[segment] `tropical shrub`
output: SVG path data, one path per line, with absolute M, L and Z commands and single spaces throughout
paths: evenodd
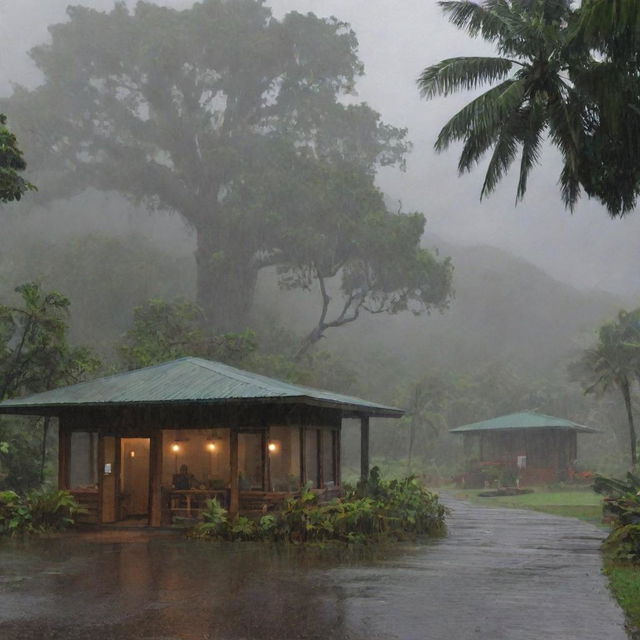
M 69 492 L 47 489 L 40 489 L 31 491 L 22 496 L 13 491 L 0 491 L 0 535 L 15 535 L 45 533 L 65 530 L 74 524 L 76 515 L 84 511 Z
M 599 476 L 595 480 L 593 488 L 598 493 L 605 495 L 603 510 L 604 516 L 613 522 L 613 528 L 610 534 L 604 542 L 604 548 L 617 558 L 640 564 L 640 477 L 629 472 L 625 480 L 621 480 Z
M 210 501 L 202 515 L 202 521 L 194 527 L 191 533 L 194 537 L 233 540 L 266 540 L 299 543 L 337 541 L 350 543 L 357 542 L 362 543 L 386 538 L 397 539 L 422 535 L 442 535 L 445 531 L 446 508 L 440 503 L 436 494 L 430 492 L 414 477 L 386 482 L 382 480 L 378 469 L 374 468 L 368 481 L 361 483 L 355 488 L 347 490 L 344 497 L 321 504 L 316 493 L 307 486 L 303 488 L 298 496 L 290 498 L 276 513 L 263 515 L 257 523 L 241 515 L 229 522 L 227 513 L 216 501 Z

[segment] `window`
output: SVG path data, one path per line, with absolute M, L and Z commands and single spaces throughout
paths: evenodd
M 264 490 L 264 457 L 266 454 L 263 450 L 263 433 L 238 433 L 238 451 L 239 485 L 239 490 Z
M 162 486 L 166 488 L 174 487 L 176 479 L 180 475 L 179 482 L 185 482 L 184 478 L 188 478 L 187 482 L 190 488 L 221 489 L 228 487 L 230 476 L 229 429 L 225 428 L 206 429 L 163 430 L 162 446 L 163 450 L 163 463 Z M 184 473 L 179 474 L 182 468 Z
M 337 483 L 336 472 L 336 432 L 332 430 L 324 429 L 321 431 L 322 445 L 323 474 L 323 487 L 333 487 Z
M 318 429 L 304 429 L 304 446 L 305 482 L 311 482 L 311 488 L 318 488 L 319 484 L 318 451 Z
M 71 436 L 69 469 L 70 489 L 96 489 L 98 481 L 97 464 L 98 466 L 98 437 L 97 433 L 91 432 L 72 432 Z
M 278 426 L 272 426 L 270 429 L 269 444 L 268 448 L 270 465 L 271 491 L 298 491 L 300 484 L 300 433 L 298 428 Z

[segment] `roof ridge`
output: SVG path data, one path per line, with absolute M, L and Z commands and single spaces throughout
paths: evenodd
M 249 375 L 237 368 L 227 364 L 202 358 L 193 357 L 194 363 L 198 366 L 242 382 L 255 385 L 268 390 L 273 390 L 274 387 L 265 381 L 255 379 L 254 376 L 265 377 L 260 374 L 255 374 L 251 372 L 247 372 Z M 273 380 L 279 383 L 296 387 L 290 383 L 274 378 Z M 219 371 L 219 366 L 232 371 Z M 219 365 L 214 367 L 206 365 Z

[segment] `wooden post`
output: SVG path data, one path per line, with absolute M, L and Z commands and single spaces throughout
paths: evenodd
M 272 491 L 270 465 L 270 453 L 268 448 L 270 441 L 270 429 L 267 425 L 262 433 L 262 457 L 263 479 L 262 485 L 264 491 L 268 492 Z
M 238 514 L 239 508 L 239 487 L 238 464 L 238 433 L 236 429 L 232 428 L 230 430 L 230 471 L 231 475 L 230 484 L 230 498 L 229 513 L 232 517 Z
M 317 432 L 317 452 L 318 484 L 318 488 L 325 488 L 324 467 L 324 462 L 323 458 L 324 454 L 323 429 L 319 429 Z
M 338 430 L 334 432 L 335 450 L 336 479 L 337 486 L 341 486 L 341 425 Z
M 59 420 L 58 471 L 58 490 L 66 490 L 70 488 L 70 464 L 71 442 L 71 432 L 65 429 L 62 423 L 62 420 Z
M 163 523 L 163 518 L 162 509 L 163 505 L 162 496 L 162 476 L 163 458 L 162 431 L 156 430 L 150 438 L 150 442 L 149 499 L 149 525 L 153 527 L 160 527 Z
M 306 482 L 306 469 L 305 446 L 305 441 L 304 428 L 300 426 L 299 431 L 299 450 L 300 472 L 300 489 Z
M 369 475 L 369 416 L 363 416 L 360 417 L 361 427 L 361 480 L 367 480 Z

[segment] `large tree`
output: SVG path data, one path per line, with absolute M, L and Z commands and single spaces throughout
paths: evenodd
M 439 2 L 452 23 L 474 37 L 480 36 L 496 48 L 498 56 L 461 57 L 444 60 L 425 69 L 418 80 L 419 89 L 426 98 L 493 85 L 457 113 L 441 130 L 435 145 L 437 150 L 444 150 L 453 142 L 462 141 L 463 147 L 458 166 L 460 173 L 469 171 L 490 151 L 490 156 L 481 195 L 489 195 L 519 156 L 518 200 L 524 196 L 530 170 L 539 160 L 545 138 L 561 152 L 563 166 L 559 179 L 565 205 L 573 208 L 582 192 L 601 201 L 612 216 L 623 215 L 634 208 L 640 188 L 640 114 L 637 51 L 623 45 L 618 34 L 605 35 L 593 26 L 598 23 L 598 13 L 586 20 L 586 12 L 620 5 L 619 0 L 587 1 L 584 16 L 580 6 L 567 0 L 488 0 L 478 3 L 468 0 Z
M 212 324 L 222 332 L 246 326 L 259 269 L 290 263 L 291 231 L 300 217 L 312 217 L 322 226 L 323 203 L 303 198 L 310 166 L 329 192 L 341 180 L 334 168 L 345 164 L 356 169 L 369 191 L 375 193 L 373 179 L 378 166 L 400 164 L 408 147 L 404 131 L 384 124 L 374 110 L 350 97 L 357 77 L 362 73 L 355 35 L 344 22 L 291 12 L 277 21 L 260 0 L 206 0 L 180 12 L 141 1 L 132 12 L 120 3 L 108 14 L 77 6 L 68 9 L 69 21 L 50 28 L 52 43 L 35 48 L 30 54 L 44 76 L 44 83 L 34 91 L 18 88 L 4 106 L 14 115 L 31 147 L 44 151 L 38 159 L 40 189 L 49 197 L 67 197 L 88 186 L 117 191 L 151 207 L 178 213 L 197 235 L 197 299 Z M 349 203 L 340 203 L 345 220 L 350 216 Z M 416 254 L 415 243 L 406 250 Z
M 593 347 L 585 351 L 581 359 L 571 366 L 570 370 L 575 379 L 580 379 L 586 384 L 584 393 L 602 393 L 612 390 L 618 391 L 622 397 L 626 412 L 628 426 L 631 467 L 635 468 L 637 464 L 637 438 L 633 413 L 632 390 L 640 371 L 640 310 L 629 312 L 622 310 L 619 314 L 617 320 L 603 324 L 598 331 L 598 341 Z

